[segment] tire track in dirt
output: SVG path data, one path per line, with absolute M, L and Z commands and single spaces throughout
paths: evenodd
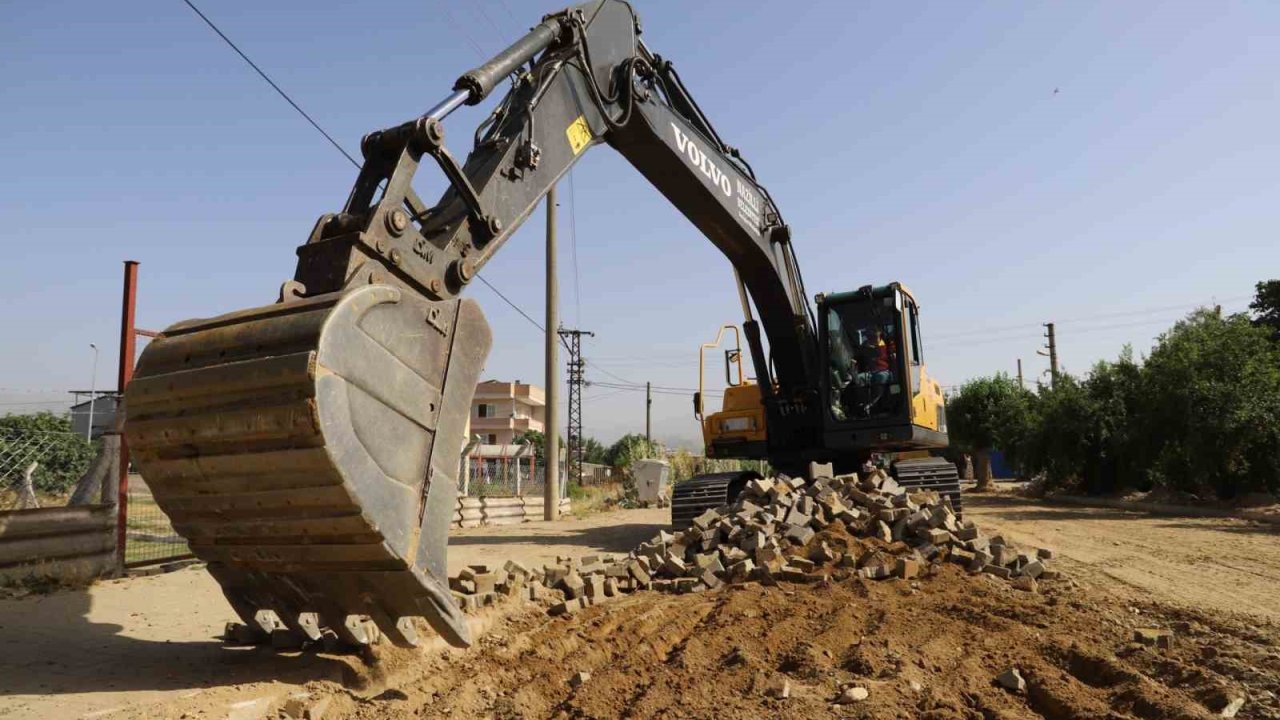
M 966 495 L 966 515 L 991 532 L 1000 532 L 1017 543 L 1053 548 L 1059 555 L 1077 562 L 1084 572 L 1077 573 L 1082 580 L 1097 572 L 1137 590 L 1142 597 L 1152 596 L 1171 603 L 1252 615 L 1272 622 L 1280 621 L 1280 594 L 1275 591 L 1280 578 L 1280 531 L 1275 526 L 1228 518 L 1191 518 L 1160 516 L 1109 509 L 1050 505 L 1009 495 Z

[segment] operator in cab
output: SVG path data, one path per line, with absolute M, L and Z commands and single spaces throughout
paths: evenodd
M 876 324 L 863 330 L 863 342 L 859 349 L 857 358 L 859 371 L 855 377 L 855 384 L 864 389 L 863 400 L 859 408 L 861 416 L 869 416 L 873 414 L 884 397 L 887 388 L 893 379 L 892 373 L 893 359 L 896 349 L 895 344 L 886 341 L 883 330 Z

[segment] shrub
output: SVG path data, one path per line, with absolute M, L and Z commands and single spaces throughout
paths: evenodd
M 25 468 L 16 465 L 37 461 L 39 465 L 33 477 L 35 489 L 48 493 L 62 494 L 70 491 L 90 465 L 96 453 L 96 444 L 88 441 L 83 437 L 72 433 L 70 420 L 46 411 L 33 414 L 17 415 L 11 414 L 0 418 L 0 457 L 13 459 L 15 466 L 0 468 L 10 482 L 19 481 Z

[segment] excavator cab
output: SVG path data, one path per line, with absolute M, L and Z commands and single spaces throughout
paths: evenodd
M 814 412 L 777 415 L 771 428 L 762 386 L 744 377 L 738 327 L 729 324 L 721 328 L 714 342 L 702 345 L 699 360 L 699 392 L 694 397 L 695 414 L 702 428 L 708 458 L 774 459 L 778 449 L 770 446 L 770 431 L 775 443 L 800 426 L 819 436 L 802 460 L 834 463 L 837 472 L 848 472 L 874 457 L 888 461 L 890 472 L 901 485 L 943 492 L 959 513 L 961 502 L 955 465 L 931 453 L 947 445 L 945 414 L 941 386 L 929 376 L 925 364 L 918 304 L 908 289 L 896 282 L 881 286 L 866 286 L 851 292 L 817 295 L 818 374 L 812 387 L 822 402 Z M 675 528 L 686 527 L 699 513 L 731 501 L 754 474 L 752 470 L 705 474 L 675 486 L 672 498 L 672 521 Z M 707 352 L 722 348 L 727 333 L 732 333 L 735 343 L 725 351 L 725 390 L 720 411 L 704 413 Z M 771 394 L 779 396 L 781 388 L 774 384 Z
M 840 450 L 867 448 L 884 451 L 946 447 L 945 413 L 940 385 L 928 376 L 925 366 L 918 305 L 907 288 L 896 282 L 881 286 L 865 286 L 853 292 L 818 295 L 820 353 L 825 362 L 820 389 L 825 404 L 824 431 L 826 448 Z
M 819 349 L 822 370 L 819 386 L 823 404 L 821 428 L 824 450 L 841 455 L 928 450 L 947 446 L 945 415 L 941 386 L 928 375 L 925 365 L 918 304 L 905 286 L 895 282 L 881 286 L 868 285 L 851 292 L 824 294 L 817 296 Z M 694 397 L 695 415 L 701 425 L 707 456 L 721 458 L 768 458 L 767 419 L 760 386 L 743 375 L 741 342 L 736 325 L 721 327 L 715 341 L 701 346 L 699 361 L 699 393 Z M 733 334 L 734 344 L 725 350 L 725 390 L 720 412 L 704 413 L 707 353 L 723 346 L 727 332 Z

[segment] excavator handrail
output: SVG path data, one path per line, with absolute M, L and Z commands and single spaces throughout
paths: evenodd
M 721 344 L 726 330 L 732 330 L 735 338 L 736 360 L 738 367 L 739 385 L 745 384 L 745 377 L 742 364 L 741 341 L 741 332 L 736 324 L 725 324 L 720 327 L 715 340 L 709 343 L 703 343 L 699 350 L 699 378 L 695 406 L 695 418 L 701 422 L 704 418 L 702 399 L 704 398 L 705 351 L 718 348 Z M 726 357 L 726 382 L 728 383 L 728 361 Z

